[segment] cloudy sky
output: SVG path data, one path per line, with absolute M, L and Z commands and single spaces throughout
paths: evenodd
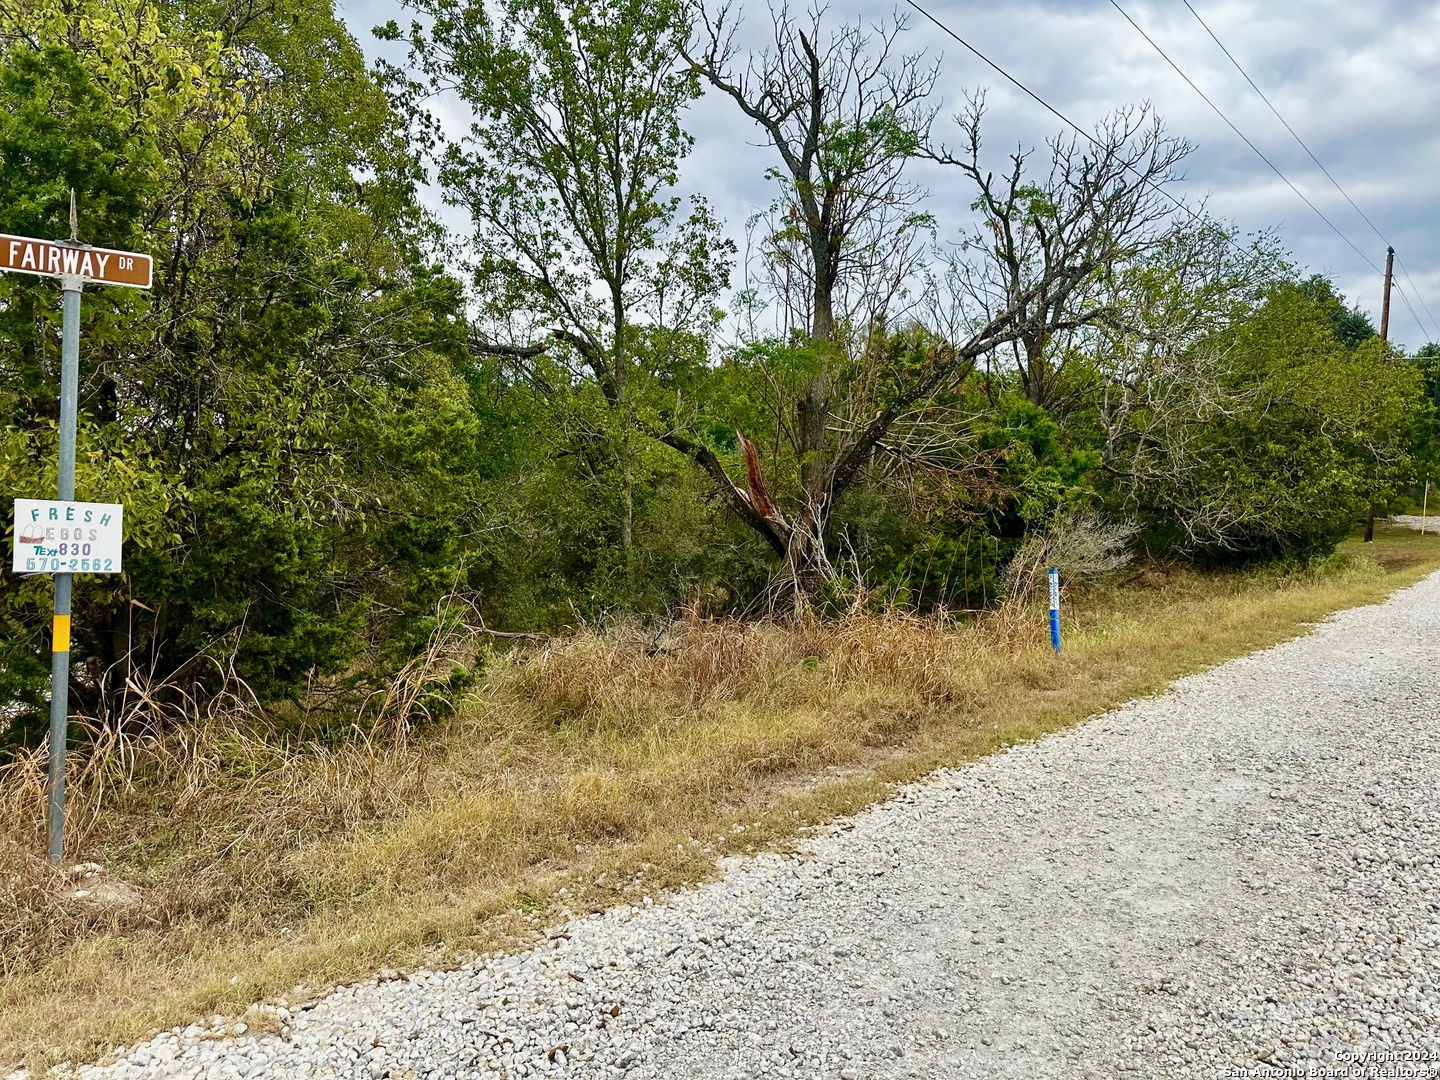
M 1391 339 L 1413 348 L 1440 335 L 1430 311 L 1440 316 L 1440 228 L 1435 197 L 1440 176 L 1440 4 L 1397 0 L 1190 0 L 1195 9 L 1386 239 L 1393 243 L 1409 277 L 1396 273 L 1420 322 L 1397 294 L 1392 301 Z M 1213 212 L 1247 231 L 1276 226 L 1300 265 L 1332 276 L 1344 293 L 1379 322 L 1382 279 L 1258 158 L 1106 0 L 922 0 L 930 13 L 1083 127 L 1125 103 L 1152 102 L 1170 129 L 1198 145 L 1186 166 L 1185 194 L 1208 198 Z M 1383 269 L 1385 244 L 1321 173 L 1180 0 L 1118 0 L 1131 17 L 1369 260 Z M 739 235 L 745 219 L 772 197 L 763 176 L 773 154 L 731 102 L 712 95 L 698 103 L 686 127 L 698 137 L 682 185 L 707 196 Z M 988 139 L 993 148 L 1033 147 L 1058 130 L 1060 122 L 902 2 L 909 27 L 903 47 L 940 61 L 937 95 L 948 112 L 971 88 L 988 90 Z M 341 10 L 363 48 L 379 54 L 369 28 L 392 17 L 406 23 L 408 14 L 392 0 L 341 0 Z M 835 0 L 827 16 L 838 23 L 891 10 L 850 0 Z M 768 9 L 756 0 L 739 5 L 758 44 L 768 25 Z M 931 208 L 944 223 L 947 207 L 943 173 L 921 176 L 931 187 Z

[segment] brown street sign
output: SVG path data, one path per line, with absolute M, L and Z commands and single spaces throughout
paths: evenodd
M 59 277 L 78 277 L 87 282 L 149 289 L 151 285 L 152 261 L 148 255 L 69 243 L 0 234 L 0 270 Z

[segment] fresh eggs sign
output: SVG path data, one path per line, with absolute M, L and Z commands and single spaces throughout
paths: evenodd
M 123 518 L 123 505 L 51 500 L 15 499 L 13 535 L 14 541 L 12 570 L 17 573 L 117 573 L 121 571 L 121 549 Z
M 152 281 L 152 260 L 148 255 L 82 245 L 0 234 L 0 270 L 58 277 L 76 277 L 91 283 L 149 289 Z

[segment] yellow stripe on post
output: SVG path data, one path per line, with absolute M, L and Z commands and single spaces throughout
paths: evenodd
M 71 622 L 71 616 L 56 614 L 53 618 L 52 652 L 70 652 Z

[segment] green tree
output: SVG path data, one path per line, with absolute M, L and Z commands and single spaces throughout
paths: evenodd
M 1345 299 L 1335 288 L 1333 282 L 1325 276 L 1317 274 L 1300 281 L 1297 286 L 1303 295 L 1317 306 L 1330 326 L 1335 339 L 1348 348 L 1355 348 L 1377 335 L 1377 331 L 1367 315 L 1357 306 L 1347 306 Z
M 478 445 L 474 415 L 456 364 L 461 296 L 454 282 L 425 265 L 424 246 L 432 237 L 412 193 L 419 166 L 405 148 L 405 127 L 325 0 L 305 0 L 282 10 L 98 0 L 76 5 L 43 1 L 16 15 L 0 80 L 0 136 L 6 147 L 0 228 L 63 237 L 69 186 L 79 193 L 81 239 L 148 251 L 156 258 L 155 288 L 147 294 L 97 288 L 84 302 L 78 493 L 127 504 L 126 575 L 82 580 L 77 591 L 75 702 L 83 712 L 120 717 L 145 700 L 176 714 L 239 680 L 264 699 L 294 693 L 314 673 L 334 672 L 364 653 L 403 651 L 462 567 Z M 10 279 L 0 329 L 1 468 L 15 494 L 47 497 L 54 488 L 53 386 L 59 345 L 53 283 Z M 41 656 L 49 581 L 12 579 L 4 588 L 6 671 L 30 670 L 8 658 Z
M 680 62 L 689 9 L 673 0 L 630 0 L 598 6 L 543 0 L 509 0 L 497 6 L 416 1 L 411 5 L 429 18 L 428 28 L 411 27 L 412 59 L 432 87 L 452 88 L 473 112 L 468 137 L 445 148 L 440 176 L 450 200 L 468 209 L 475 224 L 472 248 L 483 332 L 471 339 L 476 351 L 523 367 L 532 383 L 558 400 L 577 378 L 597 389 L 605 408 L 590 415 L 614 457 L 619 493 L 618 536 L 627 559 L 634 544 L 638 426 L 650 427 L 655 397 L 677 368 L 692 360 L 717 316 L 712 301 L 726 283 L 731 248 L 703 200 L 691 198 L 688 216 L 674 191 L 679 163 L 693 143 L 680 124 L 683 110 L 700 92 L 697 77 Z M 569 369 L 543 376 L 533 361 L 543 353 Z M 401 33 L 393 22 L 380 32 L 393 40 Z
M 1122 414 L 1116 412 L 1105 462 L 1122 506 L 1151 520 L 1157 541 L 1213 557 L 1251 558 L 1327 550 L 1348 533 L 1369 502 L 1383 504 L 1408 482 L 1414 467 L 1414 432 L 1430 413 L 1418 371 L 1393 357 L 1374 336 L 1350 349 L 1337 337 L 1331 309 L 1305 282 L 1282 282 L 1267 289 L 1261 301 L 1227 327 L 1168 357 L 1145 381 Z

